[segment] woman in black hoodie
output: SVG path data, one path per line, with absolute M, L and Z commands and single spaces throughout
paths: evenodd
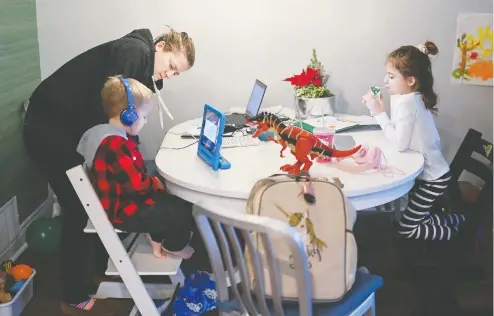
M 73 58 L 47 78 L 43 80 L 30 97 L 24 125 L 24 140 L 28 153 L 45 176 L 57 197 L 64 212 L 61 247 L 62 312 L 67 315 L 113 315 L 104 301 L 88 301 L 90 288 L 87 284 L 85 253 L 91 236 L 96 239 L 96 273 L 103 276 L 106 269 L 108 256 L 98 237 L 83 232 L 88 217 L 65 173 L 68 169 L 83 163 L 83 157 L 76 152 L 77 145 L 83 133 L 93 126 L 107 122 L 101 98 L 101 90 L 108 77 L 118 75 L 137 80 L 156 92 L 163 87 L 163 79 L 170 78 L 190 69 L 194 65 L 195 53 L 193 40 L 184 32 L 177 32 L 173 30 L 154 39 L 149 29 L 135 30 L 121 38 L 97 46 Z

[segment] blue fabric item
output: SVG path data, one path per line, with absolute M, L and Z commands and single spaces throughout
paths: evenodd
M 265 132 L 261 133 L 258 137 L 261 141 L 268 141 L 270 136 L 271 137 L 274 138 L 274 133 L 272 132 Z
M 332 303 L 313 303 L 313 316 L 335 316 L 348 315 L 365 301 L 370 295 L 378 290 L 383 284 L 383 279 L 379 276 L 357 271 L 355 282 L 351 289 L 340 301 Z M 298 303 L 287 302 L 283 302 L 283 307 L 285 311 L 285 316 L 294 316 L 299 315 L 299 310 Z M 272 304 L 268 304 L 270 309 L 274 314 L 274 310 Z
M 184 286 L 178 290 L 177 295 L 173 303 L 173 309 L 176 315 L 185 316 L 194 316 L 201 315 L 216 308 L 217 300 L 217 295 L 215 282 L 210 274 L 206 272 L 200 271 L 191 275 L 185 279 Z

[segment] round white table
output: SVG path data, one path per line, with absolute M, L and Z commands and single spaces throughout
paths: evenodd
M 276 173 L 281 173 L 279 168 L 286 163 L 295 163 L 295 158 L 288 149 L 284 153 L 286 158 L 280 158 L 279 154 L 281 146 L 272 142 L 266 142 L 258 146 L 227 148 L 222 149 L 222 155 L 231 162 L 231 169 L 214 171 L 197 155 L 197 143 L 182 149 L 177 149 L 197 141 L 192 139 L 182 139 L 180 135 L 201 123 L 201 119 L 195 119 L 177 125 L 169 130 L 164 139 L 155 160 L 158 171 L 165 179 L 167 188 L 170 192 L 194 204 L 198 204 L 200 201 L 217 203 L 240 212 L 244 212 L 249 194 L 256 181 Z M 343 191 L 358 211 L 370 208 L 390 202 L 406 194 L 412 187 L 415 179 L 422 171 L 424 160 L 420 153 L 395 151 L 381 130 L 341 133 L 353 136 L 357 144 L 368 144 L 380 147 L 384 153 L 388 166 L 403 171 L 390 176 L 377 171 L 368 171 L 364 173 L 350 173 L 339 170 L 330 164 L 320 164 L 315 161 L 310 171 L 311 175 L 331 178 L 337 176 L 344 185 Z

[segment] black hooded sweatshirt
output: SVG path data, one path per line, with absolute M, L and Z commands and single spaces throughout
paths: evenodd
M 82 53 L 69 61 L 47 78 L 41 82 L 30 97 L 30 102 L 26 116 L 26 122 L 30 127 L 42 133 L 44 128 L 48 128 L 53 132 L 59 129 L 61 133 L 69 133 L 70 144 L 58 144 L 70 150 L 75 149 L 83 133 L 90 128 L 96 125 L 108 122 L 102 103 L 101 94 L 104 83 L 110 76 L 119 75 L 138 80 L 154 92 L 152 77 L 154 70 L 155 49 L 152 35 L 149 29 L 137 29 L 123 37 L 100 45 Z M 163 83 L 161 79 L 156 83 L 158 90 L 162 88 Z

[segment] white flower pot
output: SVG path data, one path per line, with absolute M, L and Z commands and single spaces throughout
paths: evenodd
M 321 116 L 323 115 L 330 116 L 334 115 L 334 104 L 335 96 L 319 98 L 297 99 L 296 106 L 297 115 L 303 120 L 313 117 Z

